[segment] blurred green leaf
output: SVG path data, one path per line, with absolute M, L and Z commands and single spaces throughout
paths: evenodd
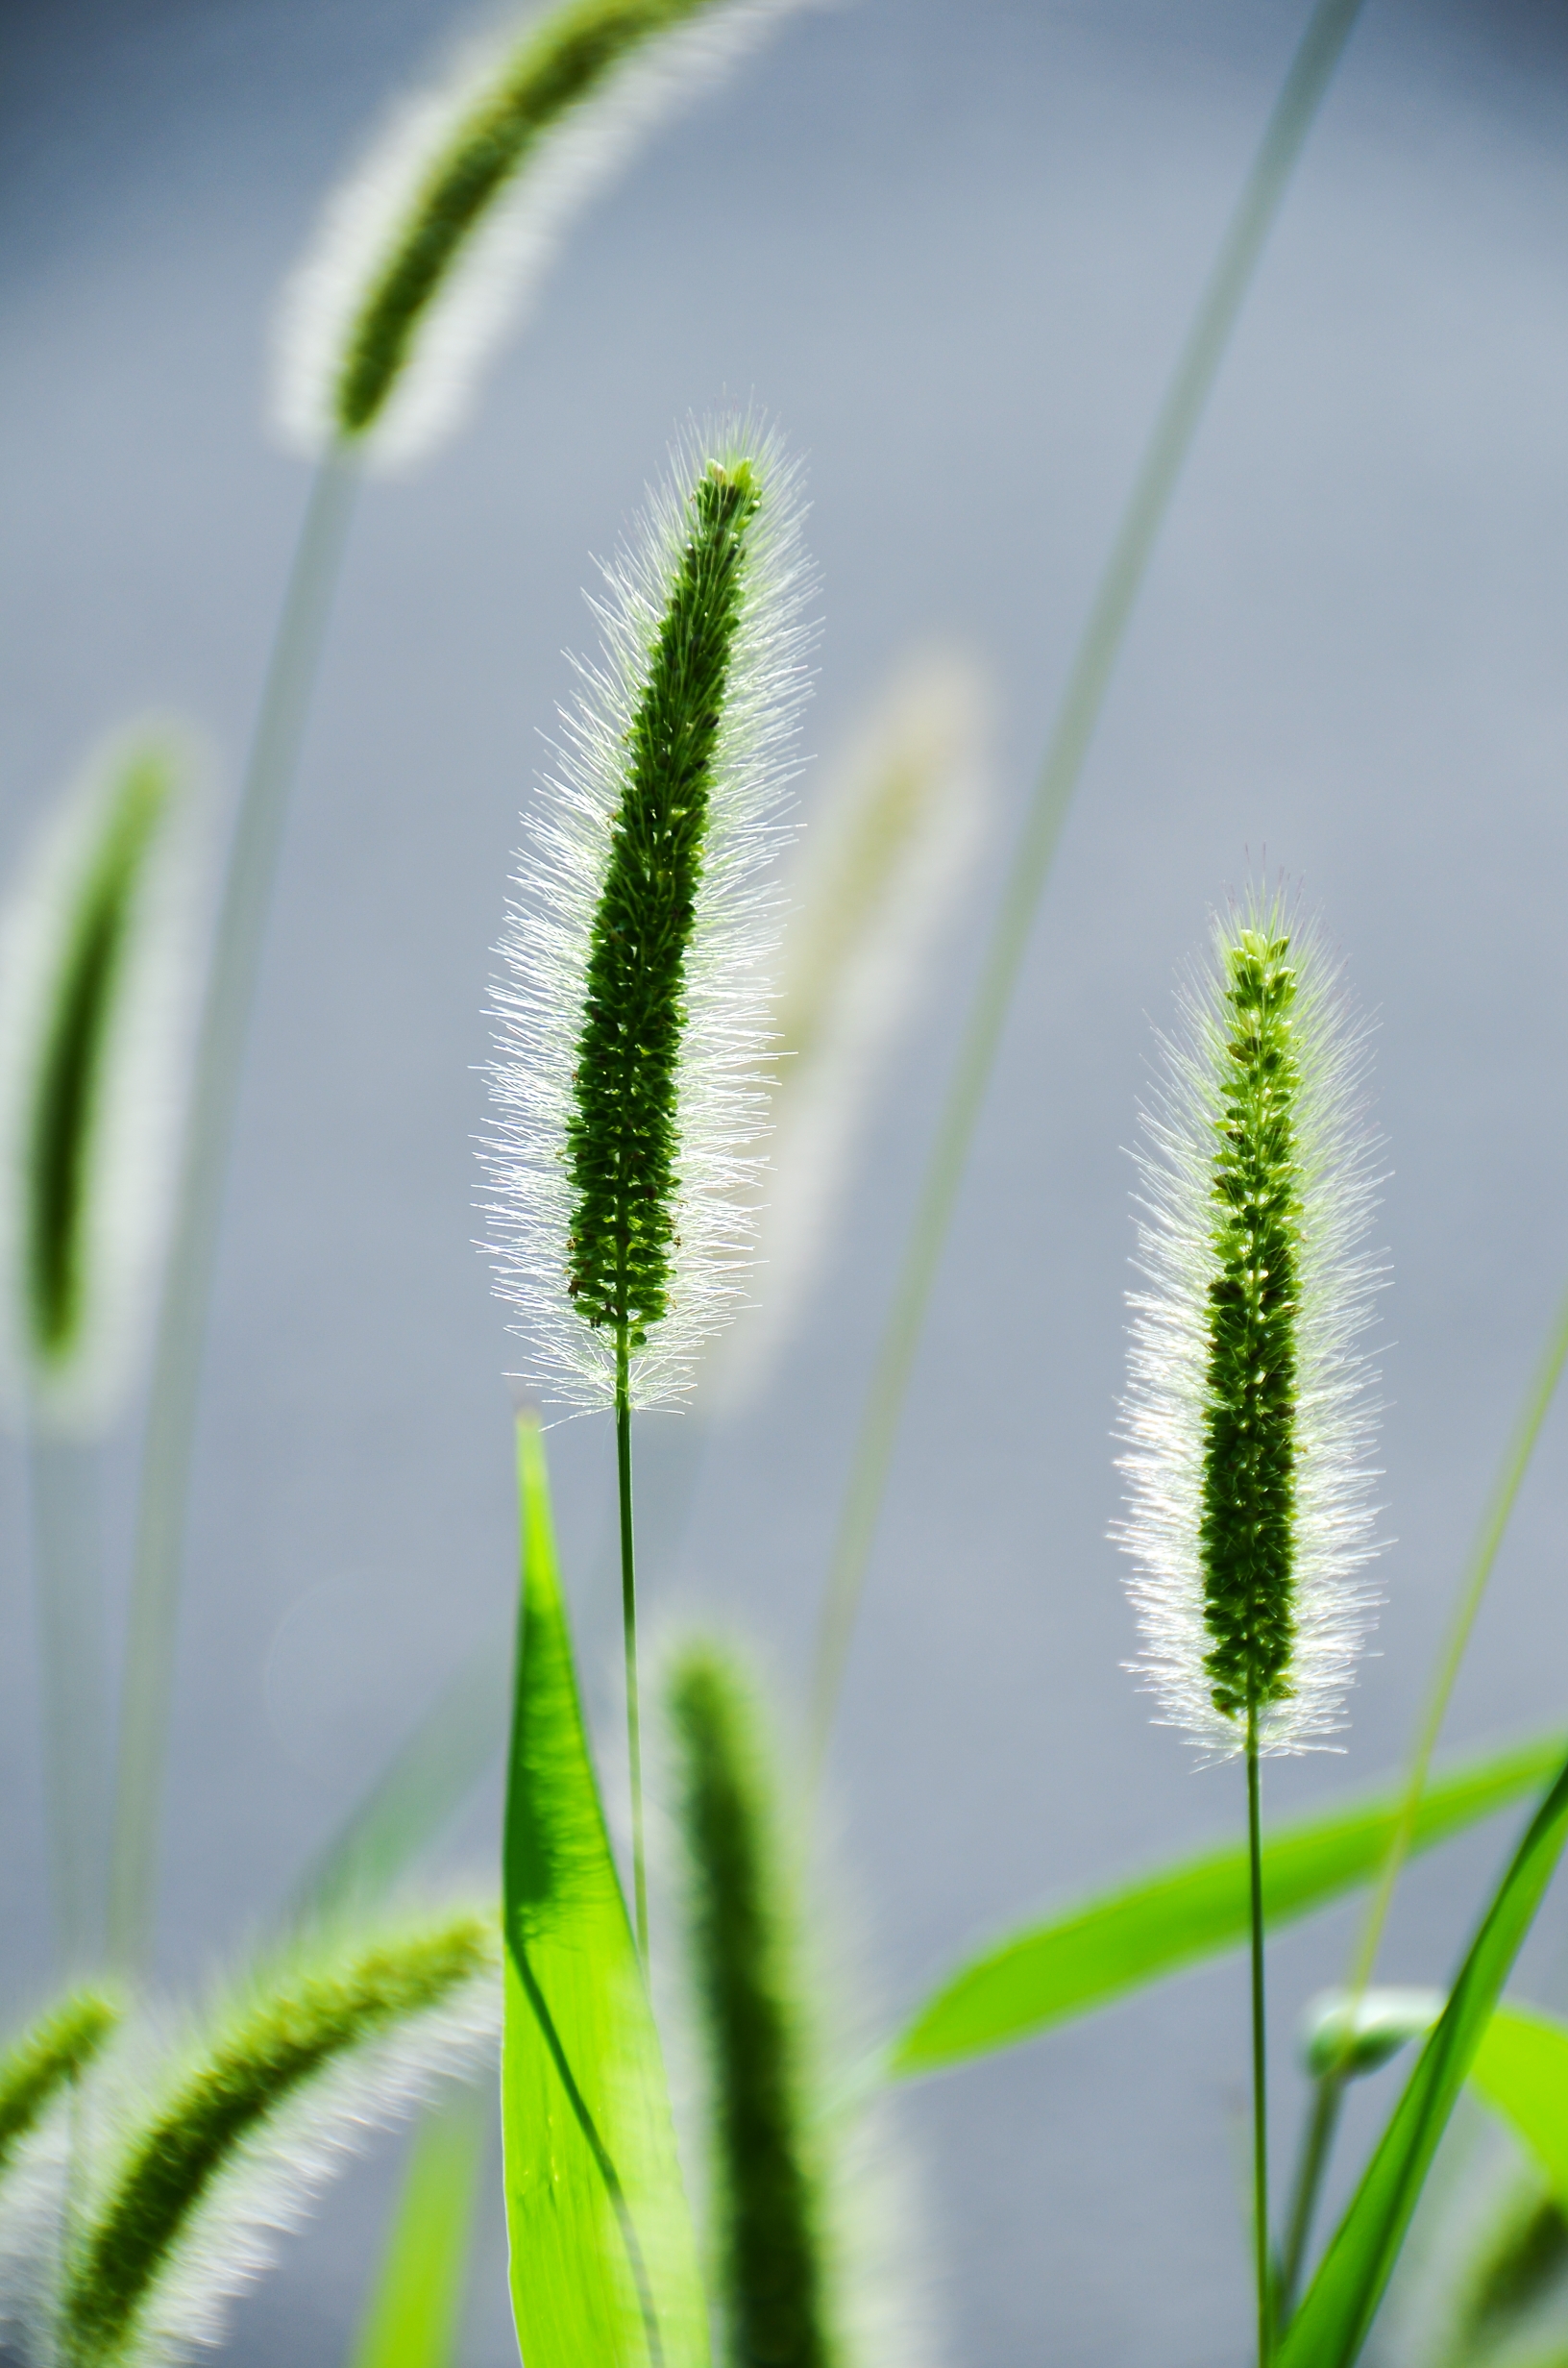
M 1558 2200 L 1568 2201 L 1568 2026 L 1535 2008 L 1498 2007 L 1481 2040 L 1470 2074 L 1471 2087 L 1508 2122 L 1544 2169 Z
M 1568 2220 L 1556 2197 L 1531 2179 L 1522 2188 L 1514 2183 L 1501 2214 L 1482 2227 L 1480 2243 L 1471 2250 L 1452 2297 L 1437 2359 L 1447 2368 L 1491 2359 L 1506 2343 L 1514 2351 L 1513 2368 L 1527 2368 L 1514 2343 L 1519 2329 L 1560 2293 L 1568 2268 Z M 1544 2337 L 1546 2356 L 1563 2357 L 1561 2335 Z M 1528 2368 L 1537 2368 L 1533 2355 Z
M 1018 2042 L 1136 1987 L 1245 1940 L 1249 1917 L 1247 1849 L 1229 1846 L 1177 1862 L 1099 1896 L 997 1944 L 951 1976 L 918 2011 L 893 2045 L 888 2068 L 894 2078 L 917 2076 Z M 1400 1813 L 1400 1795 L 1360 1801 L 1279 1829 L 1266 1841 L 1264 1859 L 1265 1913 L 1275 1925 L 1329 1901 L 1376 1874 Z M 1464 1765 L 1433 1781 L 1423 1795 L 1412 1847 L 1428 1848 L 1511 1803 L 1549 1778 L 1563 1760 L 1564 1739 L 1556 1735 Z
M 527 2368 L 688 2368 L 708 2358 L 706 2306 L 675 2149 L 658 2041 L 616 1870 L 585 1738 L 554 1552 L 544 1454 L 535 1419 L 519 1421 L 525 1582 L 503 1853 L 506 1997 L 502 2066 L 502 2117 L 513 2306 Z
M 450 2368 L 456 2356 L 489 2123 L 489 2100 L 470 2091 L 422 2119 L 413 2135 L 380 2272 L 370 2295 L 352 2357 L 352 2368 Z
M 1565 1766 L 1537 1813 L 1501 1883 L 1451 1993 L 1449 2004 L 1425 2046 L 1365 2174 L 1278 2353 L 1278 2368 L 1350 2368 L 1365 2340 L 1449 2117 L 1476 2060 L 1502 1989 L 1568 1839 L 1568 1770 Z

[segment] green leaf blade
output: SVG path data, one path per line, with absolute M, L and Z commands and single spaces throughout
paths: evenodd
M 708 2356 L 706 2306 L 676 2155 L 659 2045 L 614 1863 L 584 1733 L 552 1540 L 543 1451 L 534 1422 L 518 1425 L 527 1572 L 504 1843 L 505 1997 L 502 2089 L 511 2282 L 519 2340 L 529 2368 L 701 2368 Z
M 1514 2131 L 1544 2170 L 1559 2202 L 1568 2201 L 1568 2026 L 1534 2008 L 1498 2007 L 1482 2035 L 1470 2073 L 1471 2086 Z
M 1429 2039 L 1381 2141 L 1278 2353 L 1278 2368 L 1350 2368 L 1365 2340 L 1449 2117 L 1475 2061 L 1502 1989 L 1568 1839 L 1568 1766 L 1564 1766 L 1528 1830 L 1494 1897 L 1452 1991 L 1448 2007 Z
M 917 2077 L 1013 2044 L 1245 1940 L 1248 1925 L 1248 1872 L 1245 1847 L 1226 1847 L 1190 1858 L 1085 1902 L 1066 1914 L 1014 1936 L 964 1966 L 931 1996 L 894 2042 L 887 2067 L 894 2078 Z M 1272 1926 L 1287 1921 L 1373 1878 L 1400 1815 L 1399 1798 L 1391 1796 L 1360 1802 L 1281 1828 L 1266 1842 L 1264 1857 L 1265 1913 Z M 1461 1766 L 1431 1782 L 1422 1798 L 1412 1848 L 1428 1849 L 1513 1802 L 1550 1777 L 1563 1759 L 1563 1738 L 1554 1736 Z

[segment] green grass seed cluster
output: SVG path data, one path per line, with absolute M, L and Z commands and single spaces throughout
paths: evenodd
M 1287 937 L 1247 927 L 1226 950 L 1224 999 L 1229 1011 L 1213 1166 L 1215 1275 L 1209 1288 L 1210 1336 L 1204 1424 L 1204 1497 L 1201 1529 L 1211 1649 L 1204 1660 L 1217 1710 L 1234 1718 L 1286 1696 L 1291 1689 L 1295 1514 L 1298 1260 L 1302 1209 L 1295 1115 L 1302 1083 L 1291 1021 L 1298 988 Z
M 629 59 L 657 37 L 716 6 L 716 0 L 580 0 L 549 15 L 502 70 L 493 86 L 453 129 L 442 153 L 431 164 L 406 219 L 350 327 L 332 398 L 337 432 L 350 442 L 373 429 L 417 343 L 423 321 L 468 243 L 506 186 L 524 170 L 537 143 Z
M 573 1190 L 570 1295 L 590 1324 L 610 1327 L 635 1349 L 667 1310 L 678 1149 L 676 1108 L 685 1013 L 685 972 L 707 831 L 713 761 L 742 604 L 747 531 L 763 499 L 754 470 L 744 460 L 730 470 L 714 462 L 698 480 L 691 499 L 689 530 L 627 740 L 625 787 L 610 830 L 609 856 L 592 934 L 567 1147 Z

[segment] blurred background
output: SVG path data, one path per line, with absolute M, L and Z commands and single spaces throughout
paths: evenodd
M 965 996 L 1086 602 L 1175 350 L 1306 13 L 1298 2 L 862 0 L 796 16 L 721 92 L 665 130 L 585 218 L 460 439 L 362 502 L 294 809 L 244 1093 L 208 1369 L 169 1798 L 159 1968 L 190 1984 L 257 1928 L 464 1654 L 505 1625 L 515 1583 L 504 1320 L 473 1247 L 488 967 L 522 805 L 591 625 L 580 600 L 686 415 L 728 398 L 766 406 L 806 461 L 824 631 L 805 745 L 829 761 L 889 675 L 923 645 L 968 652 L 992 681 L 995 825 L 926 1004 L 881 1078 L 829 1260 L 765 1393 L 706 1447 L 684 1528 L 660 1508 L 673 1418 L 648 1421 L 649 1620 L 733 1619 L 798 1703 L 849 1444 Z M 1369 0 L 1271 242 L 1153 566 L 1056 864 L 944 1262 L 882 1522 L 831 1765 L 832 1889 L 858 2015 L 874 2031 L 975 1939 L 1079 1888 L 1238 1825 L 1236 1771 L 1195 1773 L 1119 1667 L 1135 1641 L 1108 1531 L 1130 1229 L 1125 1149 L 1174 971 L 1249 865 L 1302 880 L 1376 1023 L 1379 1119 L 1387 1135 L 1384 1616 L 1343 1759 L 1270 1767 L 1276 1813 L 1384 1774 L 1399 1759 L 1499 1452 L 1568 1273 L 1568 21 L 1549 6 Z M 233 790 L 307 479 L 264 432 L 269 317 L 323 195 L 382 109 L 470 19 L 441 0 L 6 0 L 0 268 L 0 864 L 11 865 L 88 743 L 130 712 L 172 705 L 206 727 Z M 900 2133 L 923 2167 L 934 2321 L 968 2367 L 1241 2360 L 1249 2323 L 1237 2136 L 1246 2075 L 1238 1959 L 906 2098 Z M 1544 1434 L 1449 1722 L 1452 1747 L 1559 1723 L 1568 1690 L 1562 1411 Z M 16 2016 L 48 1980 L 36 1666 L 20 1461 L 0 1466 L 0 1982 Z M 235 2320 L 235 2358 L 341 2358 L 387 2192 L 384 2162 L 359 2173 Z M 580 1419 L 551 1437 L 581 1653 L 612 1764 L 619 1709 L 608 1427 Z M 1495 1825 L 1413 1871 L 1384 1957 L 1390 1979 L 1440 1979 L 1506 1838 Z M 1292 1932 L 1272 1976 L 1281 2079 L 1300 2004 L 1343 1963 L 1346 1913 Z M 443 1860 L 490 1880 L 499 1795 L 493 1784 L 453 1833 Z M 470 2335 L 476 2368 L 509 2356 L 496 2248 Z M 134 1468 L 128 1433 L 110 1472 L 110 1547 L 124 1567 Z M 1563 1919 L 1550 1905 L 1518 1986 L 1551 1997 Z

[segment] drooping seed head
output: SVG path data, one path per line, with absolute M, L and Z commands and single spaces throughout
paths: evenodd
M 1134 1293 L 1130 1389 L 1122 1414 L 1131 1511 L 1116 1534 L 1138 1567 L 1130 1589 L 1139 1613 L 1146 1657 L 1136 1665 L 1161 1698 L 1166 1717 L 1220 1752 L 1241 1748 L 1252 1722 L 1262 1750 L 1299 1749 L 1334 1732 L 1372 1600 L 1358 1576 L 1372 1551 L 1366 1459 L 1374 1415 L 1359 1345 L 1379 1274 L 1357 1249 L 1374 1207 L 1369 1144 L 1358 1116 L 1366 1069 L 1365 1035 L 1348 1021 L 1314 926 L 1278 899 L 1258 900 L 1217 922 L 1212 962 L 1183 991 L 1181 1038 L 1166 1045 L 1160 1097 L 1144 1118 L 1138 1261 L 1148 1287 Z
M 136 1331 L 165 1223 L 192 1006 L 201 876 L 199 764 L 182 736 L 163 727 L 145 727 L 110 743 L 94 759 L 14 885 L 0 925 L 0 1246 L 13 1396 L 49 1426 L 90 1430 L 108 1419 L 132 1369 Z
M 778 839 L 786 741 L 804 684 L 797 516 L 789 468 L 772 440 L 734 425 L 692 440 L 634 550 L 608 572 L 612 599 L 599 611 L 610 644 L 607 668 L 586 674 L 589 695 L 568 722 L 562 771 L 527 825 L 530 844 L 502 950 L 510 974 L 498 993 L 502 1056 L 491 1074 L 502 1130 L 491 1155 L 501 1290 L 524 1307 L 540 1382 L 581 1406 L 608 1403 L 624 1381 L 636 1404 L 684 1388 L 695 1350 L 733 1308 L 750 1229 L 746 1196 L 755 1183 L 769 992 L 765 965 L 777 930 L 777 889 L 759 877 Z
M 480 367 L 543 274 L 567 215 L 625 160 L 638 130 L 663 108 L 696 92 L 764 30 L 791 0 L 570 0 L 522 29 L 476 46 L 436 87 L 405 104 L 329 206 L 317 242 L 286 289 L 280 327 L 278 417 L 287 440 L 307 451 L 368 449 L 380 463 L 407 462 L 425 452 L 459 420 Z
M 65 2356 L 80 2364 L 179 2356 L 189 2344 L 219 2339 L 226 2303 L 271 2260 L 274 2233 L 298 2223 L 317 2187 L 378 2128 L 412 2109 L 442 2073 L 468 2071 L 495 2056 L 499 2024 L 498 1936 L 492 1918 L 452 1914 L 399 1930 L 313 1935 L 282 1961 L 258 1968 L 243 1992 L 160 2071 L 130 2070 L 98 2131 L 56 2312 Z
M 96 1991 L 80 1991 L 41 2017 L 0 2054 L 0 2177 L 8 2170 L 15 2152 L 66 2085 L 81 2075 L 104 2048 L 121 2019 L 120 2004 Z

